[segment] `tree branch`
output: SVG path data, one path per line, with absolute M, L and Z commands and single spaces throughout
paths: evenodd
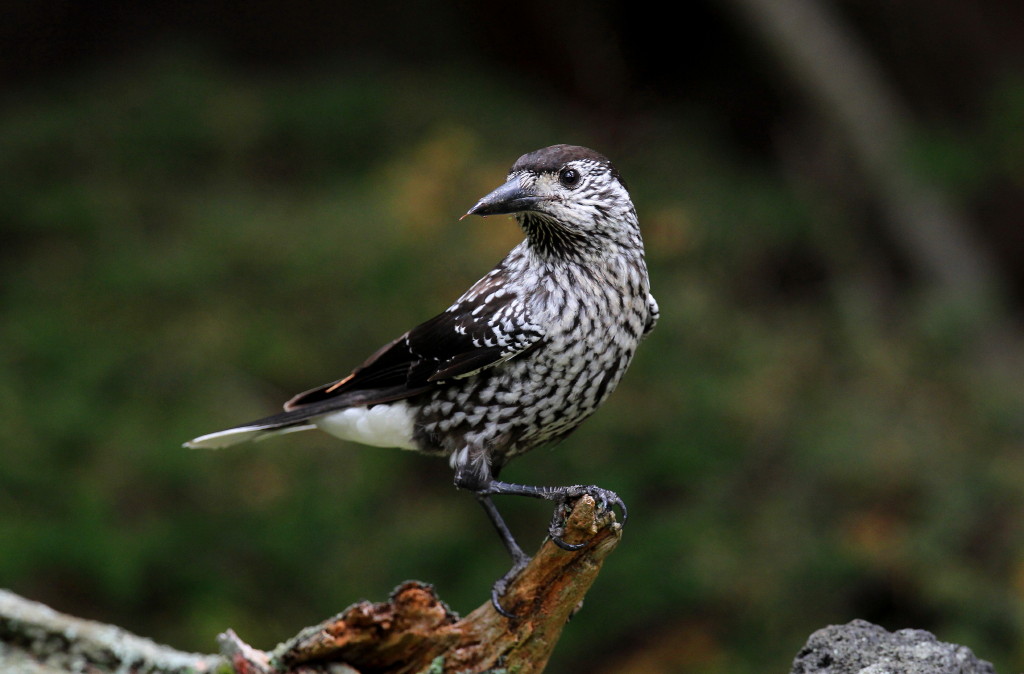
M 24 599 L 5 590 L 0 590 L 0 671 L 24 674 L 53 674 L 65 672 L 149 672 L 155 674 L 203 674 L 214 671 L 225 661 L 218 656 L 182 652 L 130 633 L 120 628 L 59 613 L 42 604 Z
M 525 674 L 542 672 L 569 617 L 577 610 L 607 556 L 621 539 L 621 529 L 611 512 L 599 512 L 592 497 L 581 497 L 567 518 L 564 538 L 568 543 L 588 542 L 583 550 L 567 553 L 548 540 L 503 597 L 503 606 L 518 617 L 509 620 L 498 614 L 488 601 L 461 620 L 438 597 L 431 586 L 412 580 L 398 586 L 387 603 L 356 603 L 331 619 L 305 629 L 267 653 L 251 647 L 230 630 L 219 636 L 221 656 L 183 653 L 128 633 L 119 628 L 70 617 L 8 593 L 0 593 L 0 669 L 49 674 L 72 671 L 107 672 L 138 671 L 173 674 L 235 671 L 240 674 L 326 673 L 334 674 L 448 672 L 483 672 L 500 666 Z
M 957 305 L 991 307 L 1003 290 L 990 254 L 979 241 L 966 215 L 958 211 L 938 190 L 913 172 L 906 155 L 910 115 L 862 44 L 832 9 L 832 3 L 820 0 L 728 0 L 733 7 L 761 35 L 793 79 L 819 107 L 825 117 L 844 134 L 850 151 L 859 163 L 887 216 L 886 221 L 895 240 L 933 288 Z

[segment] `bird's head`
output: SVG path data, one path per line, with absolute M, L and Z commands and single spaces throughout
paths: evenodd
M 624 182 L 616 169 L 606 157 L 588 148 L 569 145 L 554 145 L 523 155 L 513 165 L 504 184 L 481 199 L 466 215 L 514 214 L 533 247 L 540 253 L 557 257 L 584 257 L 608 252 L 612 248 L 642 248 L 635 211 Z

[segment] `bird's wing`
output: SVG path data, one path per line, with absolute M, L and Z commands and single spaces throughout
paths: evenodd
M 284 406 L 288 411 L 311 406 L 328 409 L 393 401 L 418 394 L 451 380 L 466 377 L 520 355 L 542 343 L 543 331 L 531 321 L 523 302 L 489 276 L 483 279 L 447 310 L 413 329 L 379 350 L 347 377 L 295 396 Z

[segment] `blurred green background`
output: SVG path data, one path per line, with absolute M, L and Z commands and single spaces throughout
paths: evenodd
M 405 578 L 428 580 L 461 613 L 480 605 L 509 561 L 475 500 L 453 488 L 447 463 L 397 451 L 354 446 L 311 432 L 212 453 L 180 448 L 192 436 L 272 413 L 291 394 L 344 375 L 379 345 L 443 308 L 521 238 L 511 218 L 458 220 L 522 153 L 559 141 L 592 146 L 613 158 L 629 183 L 640 215 L 662 319 L 609 404 L 566 442 L 514 461 L 505 477 L 536 484 L 597 483 L 620 492 L 631 509 L 626 535 L 557 648 L 551 672 L 783 672 L 813 629 L 857 618 L 932 631 L 1009 671 L 1024 670 L 1024 221 L 1024 6 L 1008 2 L 802 2 L 792 6 L 830 11 L 829 32 L 807 31 L 831 53 L 823 78 L 801 68 L 777 36 L 751 0 L 687 3 L 677 20 L 622 2 L 481 4 L 455 1 L 371 7 L 324 3 L 97 3 L 9 2 L 0 31 L 0 462 L 0 585 L 70 613 L 113 623 L 180 648 L 211 652 L 225 627 L 264 649 L 362 598 L 381 600 Z M 499 505 L 528 550 L 541 543 L 548 505 L 504 498 Z M 870 97 L 860 67 L 880 86 L 883 116 L 847 114 Z M 929 254 L 936 222 L 955 235 L 941 256 Z M 851 88 L 830 99 L 829 83 Z

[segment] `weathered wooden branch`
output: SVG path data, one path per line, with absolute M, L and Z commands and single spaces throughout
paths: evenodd
M 147 672 L 167 674 L 203 674 L 216 671 L 225 661 L 220 656 L 185 653 L 137 636 L 117 627 L 62 614 L 40 603 L 27 600 L 0 589 L 0 672 L 24 674 L 52 674 L 74 672 L 97 674 L 117 672 Z M 220 671 L 227 673 L 230 669 L 225 666 Z
M 581 497 L 567 518 L 564 539 L 571 543 L 587 542 L 585 549 L 567 553 L 548 540 L 511 586 L 502 601 L 504 608 L 518 616 L 510 620 L 498 614 L 488 601 L 462 619 L 448 609 L 429 585 L 414 581 L 403 583 L 385 603 L 360 602 L 319 625 L 309 627 L 268 653 L 247 645 L 231 630 L 219 636 L 221 655 L 186 654 L 125 632 L 119 628 L 70 617 L 8 593 L 0 593 L 0 670 L 52 674 L 59 672 L 145 672 L 175 674 L 235 671 L 239 674 L 327 674 L 483 672 L 501 667 L 524 674 L 542 672 L 569 617 L 580 605 L 606 557 L 620 541 L 621 529 L 611 513 L 599 512 L 592 497 Z

